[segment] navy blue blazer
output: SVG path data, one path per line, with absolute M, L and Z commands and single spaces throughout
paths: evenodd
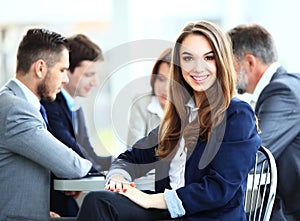
M 90 172 L 94 172 L 102 170 L 108 170 L 111 163 L 111 157 L 105 157 L 97 156 L 90 142 L 86 126 L 83 112 L 81 108 L 75 112 L 71 113 L 68 107 L 65 99 L 62 93 L 58 93 L 55 101 L 51 102 L 51 101 L 42 100 L 41 102 L 44 106 L 46 110 L 48 120 L 51 132 L 55 137 L 67 146 L 75 151 L 79 155 L 84 158 L 88 159 L 94 164 Z M 75 201 L 72 196 L 68 196 L 60 191 L 53 190 L 53 186 L 51 186 L 50 203 L 50 209 L 55 212 L 62 216 L 76 216 L 79 209 Z M 75 130 L 74 121 L 76 118 L 77 126 Z M 55 178 L 52 173 L 52 179 Z
M 178 197 L 179 197 L 186 212 L 186 220 L 211 220 L 234 221 L 246 220 L 244 209 L 244 194 L 246 190 L 246 180 L 248 173 L 254 165 L 255 155 L 261 144 L 261 140 L 257 132 L 253 111 L 249 104 L 234 97 L 231 102 L 226 112 L 226 121 L 223 125 L 225 129 L 224 133 L 220 130 L 215 131 L 210 142 L 198 142 L 193 152 L 188 153 L 185 171 L 185 186 L 176 190 Z M 158 128 L 156 128 L 146 137 L 138 141 L 132 148 L 121 154 L 118 157 L 112 164 L 111 169 L 124 169 L 134 178 L 142 176 L 148 171 L 154 168 L 156 169 L 156 181 L 155 186 L 156 192 L 163 192 L 166 188 L 170 189 L 168 173 L 170 164 L 167 160 L 158 160 L 155 154 L 155 148 L 157 148 L 158 134 Z M 206 166 L 201 169 L 201 156 L 205 159 L 212 158 Z
M 82 157 L 89 159 L 93 163 L 93 167 L 98 171 L 103 170 L 108 170 L 110 166 L 111 162 L 111 157 L 105 157 L 97 156 L 90 142 L 87 130 L 83 112 L 81 108 L 72 114 L 68 107 L 65 99 L 61 92 L 58 93 L 55 101 L 50 101 L 42 100 L 41 102 L 44 106 L 46 110 L 49 123 L 51 129 L 51 133 L 58 139 L 66 145 L 71 148 Z M 78 127 L 76 134 L 75 131 L 72 118 L 76 118 Z

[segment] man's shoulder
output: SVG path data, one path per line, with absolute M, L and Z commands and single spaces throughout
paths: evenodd
M 269 85 L 266 86 L 266 91 L 275 89 L 276 90 L 281 89 L 288 88 L 293 91 L 296 90 L 298 91 L 299 90 L 300 80 L 300 73 L 290 73 L 286 72 L 278 75 L 273 79 L 270 81 Z
M 289 72 L 284 69 L 280 70 L 282 71 L 277 71 L 273 76 L 273 78 L 271 82 L 274 80 L 275 81 L 279 80 L 284 81 L 292 79 L 295 80 L 300 81 L 300 73 L 290 72 Z
M 21 104 L 29 104 L 28 101 L 23 98 L 20 97 L 15 95 L 12 91 L 6 90 L 8 91 L 2 91 L 0 94 L 0 103 L 2 103 L 6 105 L 4 106 L 13 105 L 17 105 L 19 106 Z
M 0 114 L 2 119 L 7 119 L 8 116 L 12 116 L 17 115 L 22 116 L 20 115 L 32 116 L 37 115 L 38 112 L 35 106 L 28 102 L 26 99 L 22 98 L 10 93 L 4 93 L 0 94 Z
M 290 106 L 293 102 L 297 102 L 293 104 L 299 105 L 300 103 L 300 95 L 299 91 L 300 79 L 300 74 L 298 73 L 290 73 L 286 72 L 280 74 L 273 78 L 270 82 L 263 90 L 260 94 L 257 102 L 255 110 L 257 111 L 264 102 L 270 98 L 272 98 L 273 102 L 277 103 L 277 99 L 282 102 L 284 101 L 289 103 Z M 290 102 L 293 101 L 292 103 Z

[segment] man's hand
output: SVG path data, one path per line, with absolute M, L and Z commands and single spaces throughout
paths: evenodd
M 65 195 L 70 196 L 74 196 L 72 197 L 76 200 L 79 196 L 81 193 L 81 191 L 62 191 Z
M 51 211 L 50 212 L 50 217 L 53 218 L 57 218 L 61 216 L 56 213 Z

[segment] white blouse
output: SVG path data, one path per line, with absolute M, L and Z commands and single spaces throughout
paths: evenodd
M 182 138 L 181 136 L 178 150 L 175 156 L 172 160 L 170 164 L 169 176 L 170 180 L 170 185 L 173 190 L 175 190 L 185 185 L 185 167 L 186 163 L 187 149 L 185 146 L 185 142 L 183 136 Z M 198 113 L 199 108 L 195 106 L 193 99 L 192 99 L 185 105 L 186 107 L 189 119 L 189 122 L 192 122 L 196 117 Z

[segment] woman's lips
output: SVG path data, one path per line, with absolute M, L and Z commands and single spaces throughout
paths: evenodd
M 210 76 L 208 75 L 204 75 L 202 76 L 191 76 L 194 80 L 200 82 L 205 80 Z

